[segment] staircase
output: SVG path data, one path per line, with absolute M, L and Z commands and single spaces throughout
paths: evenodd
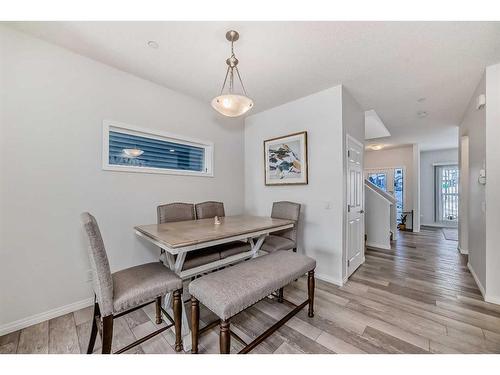
M 372 247 L 387 249 L 391 249 L 391 240 L 395 235 L 397 229 L 396 206 L 396 201 L 394 197 L 365 178 L 365 227 L 366 245 Z

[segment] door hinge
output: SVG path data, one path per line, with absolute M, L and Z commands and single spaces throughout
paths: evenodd
M 347 156 L 350 157 L 350 150 L 347 151 Z
M 349 203 L 347 206 L 347 212 L 350 212 L 351 210 L 351 206 Z

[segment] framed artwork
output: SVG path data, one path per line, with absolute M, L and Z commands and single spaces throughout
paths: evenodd
M 265 185 L 299 185 L 308 183 L 307 146 L 307 131 L 292 134 L 276 138 L 270 139 L 264 141 L 264 156 L 265 178 Z

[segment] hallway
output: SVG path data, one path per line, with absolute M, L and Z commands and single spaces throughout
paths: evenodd
M 353 275 L 345 286 L 331 291 L 333 295 L 347 301 L 332 314 L 345 317 L 345 322 L 336 319 L 342 325 L 348 325 L 370 340 L 381 343 L 385 350 L 404 352 L 418 352 L 422 350 L 438 353 L 500 353 L 500 307 L 483 301 L 480 293 L 467 267 L 467 257 L 460 254 L 456 248 L 458 242 L 446 240 L 441 229 L 424 227 L 419 234 L 400 232 L 392 250 L 385 250 L 370 248 L 366 249 L 366 261 Z M 320 283 L 320 287 L 324 292 L 326 286 Z

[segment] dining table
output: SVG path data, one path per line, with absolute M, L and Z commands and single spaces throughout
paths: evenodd
M 235 263 L 261 255 L 259 251 L 266 237 L 271 233 L 292 228 L 295 225 L 295 221 L 267 217 L 243 215 L 214 218 L 182 221 L 157 224 L 141 225 L 134 227 L 135 233 L 140 237 L 152 243 L 161 249 L 160 259 L 163 264 L 178 275 L 187 283 L 194 277 L 210 272 Z M 250 244 L 250 250 L 246 251 L 196 267 L 185 270 L 183 268 L 187 253 L 194 252 L 215 246 L 229 243 L 235 241 L 242 241 Z M 191 334 L 186 310 L 183 303 L 182 318 L 182 331 L 184 351 L 191 351 Z M 168 293 L 164 299 L 164 308 L 170 315 L 172 312 L 172 294 Z

